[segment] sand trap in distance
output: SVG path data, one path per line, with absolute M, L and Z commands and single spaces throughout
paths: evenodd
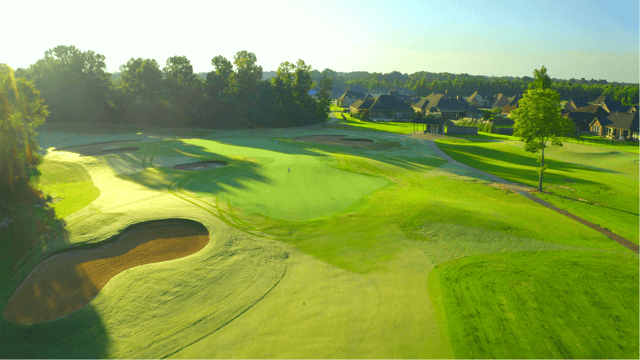
M 203 249 L 209 242 L 209 231 L 201 224 L 190 220 L 170 219 L 159 221 L 153 221 L 135 225 L 130 227 L 117 237 L 115 242 L 99 245 L 92 249 L 73 250 L 55 255 L 41 263 L 29 274 L 10 299 L 3 313 L 3 318 L 14 323 L 29 324 L 55 320 L 80 309 L 90 302 L 107 283 L 111 278 L 128 269 L 141 265 L 166 261 L 185 257 Z
M 203 162 L 193 163 L 177 165 L 173 167 L 174 169 L 181 170 L 193 171 L 206 170 L 218 168 L 225 166 L 228 163 L 221 161 L 205 161 Z
M 130 144 L 130 143 L 139 141 L 141 140 L 124 140 L 122 141 L 113 141 L 90 144 L 84 145 L 72 146 L 60 148 L 57 148 L 53 151 L 60 151 L 77 153 L 83 156 L 96 156 L 109 154 L 116 153 L 123 153 L 132 152 L 139 149 L 138 147 L 128 147 L 113 149 L 105 149 L 103 148 L 115 146 Z
M 311 142 L 315 143 L 324 144 L 334 145 L 349 146 L 370 147 L 373 141 L 368 139 L 348 139 L 344 137 L 347 135 L 311 135 L 292 139 L 295 141 Z

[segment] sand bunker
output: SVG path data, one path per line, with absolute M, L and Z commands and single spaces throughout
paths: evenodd
M 55 255 L 39 264 L 23 282 L 10 299 L 3 313 L 4 320 L 21 324 L 30 324 L 54 320 L 80 309 L 90 302 L 107 283 L 112 278 L 121 272 L 137 266 L 177 259 L 196 253 L 205 247 L 209 241 L 209 232 L 202 224 L 188 220 L 173 219 L 136 224 L 107 244 L 97 245 L 94 249 L 74 250 Z
M 78 153 L 82 156 L 96 156 L 109 154 L 116 153 L 124 153 L 131 152 L 135 151 L 139 149 L 138 147 L 129 147 L 117 148 L 113 149 L 114 146 L 130 144 L 130 143 L 139 141 L 141 140 L 126 140 L 122 141 L 113 141 L 90 144 L 86 145 L 72 146 L 62 148 L 58 148 L 53 151 L 61 151 Z
M 174 169 L 181 170 L 193 171 L 206 170 L 218 168 L 225 166 L 228 163 L 221 161 L 207 161 L 203 162 L 177 165 L 173 167 Z
M 349 139 L 344 137 L 347 135 L 311 135 L 292 139 L 295 141 L 311 142 L 315 143 L 346 146 L 371 147 L 373 141 L 368 139 Z

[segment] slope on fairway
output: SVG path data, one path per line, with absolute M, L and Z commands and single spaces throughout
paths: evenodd
M 37 181 L 37 187 L 46 194 L 51 196 L 55 199 L 52 205 L 58 218 L 63 218 L 81 209 L 89 204 L 100 195 L 100 191 L 93 183 L 90 175 L 81 165 L 70 162 L 58 161 L 50 160 L 45 158 L 39 168 L 41 174 Z
M 432 296 L 438 296 L 438 282 L 440 288 L 455 356 L 459 358 L 638 358 L 638 315 L 638 257 L 634 254 L 614 254 L 592 251 L 545 251 L 472 256 L 444 263 L 433 271 L 429 283 Z
M 638 227 L 638 169 L 637 156 L 627 153 L 607 151 L 590 146 L 568 144 L 567 149 L 548 148 L 544 163 L 549 166 L 544 176 L 543 189 L 544 193 L 536 195 L 556 206 L 605 228 L 637 244 L 639 240 Z M 473 143 L 458 139 L 455 143 L 448 139 L 437 141 L 438 146 L 454 159 L 468 165 L 493 174 L 510 181 L 538 187 L 538 175 L 536 169 L 539 165 L 534 154 L 524 152 L 517 143 Z
M 184 188 L 201 197 L 216 196 L 218 201 L 230 202 L 234 207 L 238 207 L 250 213 L 262 214 L 271 218 L 299 221 L 309 220 L 333 214 L 344 210 L 359 199 L 377 189 L 390 183 L 384 178 L 364 175 L 353 172 L 343 171 L 326 165 L 315 156 L 283 154 L 279 152 L 222 144 L 210 141 L 198 141 L 197 144 L 205 148 L 208 152 L 230 157 L 239 154 L 256 158 L 258 167 L 251 172 L 235 172 L 218 176 L 215 170 L 194 175 L 194 181 L 189 182 Z

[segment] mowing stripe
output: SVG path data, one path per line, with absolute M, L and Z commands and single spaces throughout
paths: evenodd
M 442 151 L 433 140 L 426 140 L 427 145 L 440 157 L 452 163 L 485 176 L 497 183 L 502 184 L 508 189 L 513 192 L 521 195 L 537 203 L 579 222 L 597 231 L 624 246 L 637 254 L 639 253 L 639 246 L 624 238 L 610 231 L 561 209 L 556 207 L 545 201 L 527 192 L 525 185 L 510 182 L 491 174 L 459 162 L 455 160 Z

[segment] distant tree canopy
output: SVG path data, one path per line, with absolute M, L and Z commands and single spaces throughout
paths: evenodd
M 508 96 L 522 93 L 530 87 L 535 87 L 536 78 L 486 77 L 461 74 L 419 72 L 409 75 L 394 71 L 388 74 L 363 72 L 340 73 L 330 69 L 314 70 L 301 59 L 294 63 L 282 62 L 276 72 L 264 72 L 255 54 L 245 50 L 237 52 L 231 61 L 220 55 L 212 57 L 213 72 L 196 74 L 187 56 L 173 56 L 167 59 L 163 68 L 155 59 L 132 58 L 120 67 L 119 72 L 110 75 L 106 70 L 105 57 L 93 51 L 82 51 L 74 47 L 61 45 L 46 51 L 44 58 L 24 69 L 16 69 L 16 76 L 32 81 L 41 94 L 51 114 L 48 121 L 70 123 L 101 123 L 151 125 L 161 127 L 193 127 L 222 129 L 301 126 L 325 121 L 328 115 L 327 99 L 322 96 L 334 87 L 344 88 L 350 85 L 358 85 L 368 89 L 402 87 L 416 91 L 420 97 L 435 91 L 442 92 L 446 90 L 453 95 L 468 96 L 478 89 L 485 97 L 502 93 Z M 578 80 L 560 81 L 550 79 L 550 88 L 558 92 L 562 100 L 590 101 L 603 94 L 626 105 L 638 104 L 638 84 L 611 84 L 601 80 Z M 307 94 L 313 88 L 320 91 L 317 100 Z M 263 74 L 273 76 L 263 81 Z
M 41 159 L 40 155 L 36 152 L 37 148 L 35 128 L 43 124 L 49 113 L 40 98 L 40 93 L 31 82 L 22 78 L 16 79 L 13 70 L 5 65 L 0 65 L 0 198 L 0 202 L 11 201 L 25 199 L 25 195 L 34 194 L 29 186 L 29 180 L 32 176 L 37 175 L 37 167 Z

